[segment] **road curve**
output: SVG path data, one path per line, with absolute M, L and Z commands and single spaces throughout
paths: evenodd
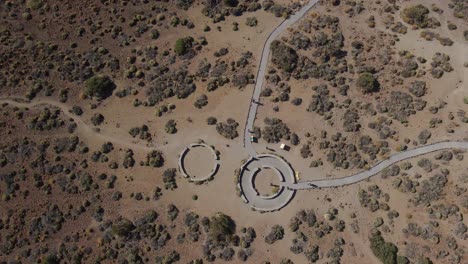
M 389 166 L 393 164 L 407 159 L 412 158 L 433 152 L 446 149 L 464 149 L 468 150 L 468 142 L 450 141 L 440 142 L 432 144 L 426 145 L 413 149 L 404 151 L 397 153 L 373 166 L 371 169 L 346 177 L 335 179 L 329 179 L 299 182 L 294 184 L 288 185 L 289 188 L 297 190 L 303 189 L 322 188 L 336 187 L 353 184 L 359 182 L 377 174 Z
M 311 0 L 304 6 L 298 11 L 285 20 L 274 29 L 270 34 L 264 44 L 262 52 L 256 77 L 256 81 L 250 105 L 245 128 L 244 133 L 244 146 L 248 152 L 250 156 L 255 157 L 258 155 L 252 145 L 250 138 L 250 132 L 253 128 L 256 116 L 258 106 L 257 102 L 259 102 L 260 96 L 264 81 L 265 75 L 269 60 L 268 61 L 271 47 L 271 43 L 286 29 L 295 23 L 303 17 L 319 0 Z
M 97 137 L 104 141 L 108 141 L 121 146 L 128 148 L 141 150 L 149 152 L 155 150 L 157 147 L 152 147 L 139 144 L 109 135 L 102 133 L 102 131 L 99 132 L 87 124 L 78 116 L 72 113 L 66 105 L 53 100 L 47 99 L 39 99 L 32 101 L 22 97 L 14 96 L 9 97 L 4 97 L 0 98 L 0 104 L 7 104 L 13 106 L 22 108 L 45 107 L 55 107 L 60 109 L 62 113 L 71 119 L 77 124 L 77 128 L 81 130 L 86 133 L 93 134 Z M 158 150 L 162 148 L 158 146 Z

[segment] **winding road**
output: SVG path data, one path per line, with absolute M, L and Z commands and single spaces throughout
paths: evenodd
M 261 156 L 255 150 L 251 141 L 250 136 L 254 126 L 260 98 L 261 91 L 265 80 L 265 75 L 269 61 L 271 43 L 286 29 L 305 16 L 310 9 L 319 1 L 317 0 L 311 0 L 297 12 L 285 20 L 272 31 L 265 42 L 260 60 L 257 77 L 247 118 L 244 133 L 244 146 L 251 157 L 241 168 L 241 174 L 239 178 L 239 183 L 242 196 L 245 202 L 250 204 L 254 209 L 262 211 L 273 211 L 278 210 L 287 205 L 291 201 L 286 198 L 292 199 L 294 195 L 280 195 L 280 198 L 274 200 L 259 196 L 252 184 L 255 174 L 251 171 L 255 171 L 263 167 Z M 336 187 L 352 184 L 367 179 L 383 170 L 389 166 L 400 161 L 437 151 L 447 149 L 468 149 L 468 142 L 454 141 L 446 141 L 423 146 L 413 149 L 397 153 L 373 166 L 368 170 L 342 178 L 295 182 L 294 180 L 281 185 L 289 192 L 297 190 Z M 291 178 L 295 179 L 293 170 L 285 169 L 281 166 L 276 168 L 287 178 Z M 270 155 L 268 164 L 276 164 L 270 160 L 274 158 Z M 276 157 L 280 164 L 281 157 Z M 245 169 L 248 164 L 249 169 Z M 252 157 L 255 162 L 251 161 Z
M 298 190 L 301 189 L 322 188 L 337 187 L 357 183 L 377 174 L 389 166 L 393 164 L 401 161 L 441 150 L 452 149 L 463 149 L 468 150 L 468 142 L 448 141 L 444 142 L 439 142 L 404 151 L 397 153 L 373 166 L 371 169 L 349 176 L 342 178 L 311 181 L 305 181 L 296 183 L 288 187 Z

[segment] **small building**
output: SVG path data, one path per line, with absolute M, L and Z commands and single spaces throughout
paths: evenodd
M 289 146 L 283 143 L 281 143 L 280 148 L 287 151 L 291 148 Z

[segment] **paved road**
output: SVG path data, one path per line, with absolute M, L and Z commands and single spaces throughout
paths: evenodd
M 408 150 L 394 154 L 389 158 L 382 161 L 370 169 L 353 175 L 342 178 L 300 182 L 287 186 L 290 188 L 298 190 L 300 189 L 323 188 L 343 186 L 356 183 L 371 177 L 372 176 L 377 174 L 389 166 L 393 164 L 404 160 L 444 149 L 468 149 L 468 142 L 446 141 L 448 142 L 440 142 L 428 145 L 425 145 L 414 149 Z
M 248 152 L 250 156 L 254 157 L 258 156 L 250 140 L 250 134 L 249 130 L 253 129 L 257 111 L 258 106 L 257 102 L 259 102 L 261 92 L 263 85 L 268 64 L 271 45 L 272 42 L 286 29 L 302 18 L 319 0 L 312 0 L 298 11 L 285 20 L 272 31 L 264 44 L 257 74 L 256 81 L 249 109 L 246 125 L 244 132 L 244 146 Z
M 156 147 L 152 147 L 139 144 L 114 136 L 102 133 L 102 131 L 98 132 L 92 127 L 87 124 L 78 116 L 72 113 L 67 106 L 63 104 L 53 100 L 47 99 L 41 99 L 30 101 L 26 98 L 15 96 L 10 97 L 6 97 L 0 98 L 0 103 L 3 104 L 5 103 L 14 106 L 22 108 L 45 107 L 55 107 L 60 109 L 63 113 L 74 121 L 77 125 L 78 129 L 81 129 L 85 133 L 93 134 L 104 141 L 108 141 L 113 143 L 127 148 L 143 150 L 148 152 L 152 151 L 156 149 Z M 163 147 L 167 147 L 167 145 L 158 146 L 159 150 Z

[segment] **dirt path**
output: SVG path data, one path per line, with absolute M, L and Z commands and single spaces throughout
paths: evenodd
M 54 107 L 60 109 L 62 113 L 74 121 L 77 125 L 78 129 L 85 133 L 89 135 L 91 134 L 100 139 L 104 141 L 108 141 L 121 146 L 135 150 L 141 150 L 147 152 L 157 149 L 166 149 L 170 144 L 163 145 L 155 147 L 140 144 L 118 137 L 111 135 L 105 134 L 102 130 L 98 130 L 90 126 L 86 123 L 78 116 L 72 113 L 66 105 L 56 101 L 49 99 L 41 99 L 30 101 L 22 97 L 13 96 L 11 97 L 6 97 L 0 98 L 0 103 L 23 108 L 46 107 Z

